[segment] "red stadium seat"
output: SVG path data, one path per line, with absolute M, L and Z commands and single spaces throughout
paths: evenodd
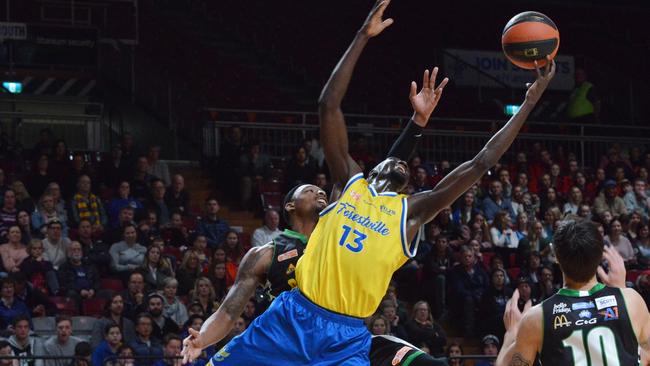
M 175 257 L 179 262 L 182 261 L 182 256 L 183 256 L 179 248 L 169 245 L 168 245 L 163 248 L 162 254 L 168 256 Z
M 87 299 L 82 302 L 82 311 L 83 315 L 95 317 L 100 318 L 103 314 L 104 307 L 107 301 L 106 299 L 98 298 L 91 299 Z
M 239 234 L 240 241 L 245 251 L 248 251 L 251 247 L 251 236 L 249 233 L 243 232 Z
M 196 218 L 195 218 L 192 216 L 187 216 L 183 218 L 183 226 L 189 231 L 195 231 L 197 228 L 198 224 Z
M 643 272 L 638 270 L 628 270 L 626 276 L 626 280 L 633 283 L 636 283 L 637 278 L 642 274 L 643 274 Z
M 100 284 L 102 289 L 110 290 L 114 292 L 120 292 L 124 290 L 124 287 L 121 280 L 112 278 L 103 278 L 105 279 L 101 279 L 101 284 Z
M 510 267 L 515 267 L 517 265 L 516 260 L 516 255 L 515 253 L 511 253 L 509 257 L 509 258 Z
M 495 254 L 494 252 L 484 252 L 480 254 L 482 254 L 482 258 L 484 266 L 486 269 L 490 269 L 490 263 Z
M 267 192 L 261 194 L 262 205 L 264 209 L 273 209 L 279 212 L 282 205 L 283 195 L 279 192 Z
M 59 296 L 50 297 L 50 299 L 56 307 L 59 314 L 71 316 L 78 315 L 78 311 L 76 302 L 73 299 Z
M 509 276 L 511 281 L 514 282 L 515 282 L 519 275 L 521 271 L 519 267 L 512 267 L 507 270 Z
M 283 190 L 283 186 L 279 181 L 275 181 L 267 182 L 269 181 L 265 181 L 260 183 L 260 189 L 259 189 L 262 194 L 267 193 L 281 193 Z

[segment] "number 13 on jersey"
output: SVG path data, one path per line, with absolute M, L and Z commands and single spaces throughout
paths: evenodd
M 367 237 L 367 235 L 355 229 L 353 230 L 349 225 L 343 225 L 342 228 L 344 232 L 339 242 L 339 246 L 344 246 L 351 251 L 356 253 L 362 250 L 364 245 L 363 242 Z M 349 237 L 351 232 L 355 235 L 352 243 L 348 242 Z

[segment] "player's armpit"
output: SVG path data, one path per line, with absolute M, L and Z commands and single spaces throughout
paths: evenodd
M 533 360 L 528 360 L 524 358 L 524 356 L 519 353 L 515 353 L 512 358 L 512 359 L 508 365 L 511 366 L 530 366 L 535 361 Z

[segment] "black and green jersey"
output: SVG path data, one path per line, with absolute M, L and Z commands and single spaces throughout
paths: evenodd
M 297 285 L 295 278 L 295 268 L 298 260 L 302 255 L 307 243 L 307 238 L 302 234 L 287 229 L 273 240 L 274 251 L 272 261 L 267 274 L 267 279 L 270 284 L 270 293 L 273 297 L 277 297 L 281 293 L 295 288 Z
M 621 289 L 608 287 L 602 284 L 598 284 L 588 291 L 578 291 L 565 288 L 543 302 L 543 343 L 540 358 L 542 365 L 593 366 L 622 366 L 639 365 L 638 344 Z

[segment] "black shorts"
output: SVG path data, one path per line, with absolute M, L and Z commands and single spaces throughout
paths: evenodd
M 375 336 L 372 340 L 370 355 L 370 366 L 449 366 L 445 358 L 438 359 L 430 356 L 414 346 L 397 338 L 382 336 Z

